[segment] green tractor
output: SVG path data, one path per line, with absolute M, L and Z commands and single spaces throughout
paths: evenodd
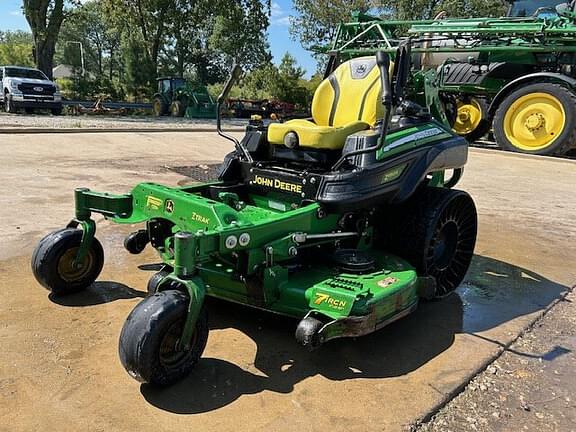
M 182 78 L 172 77 L 157 78 L 158 87 L 158 91 L 153 97 L 152 109 L 155 116 L 163 116 L 169 114 L 174 117 L 199 118 L 216 118 L 216 105 L 209 93 L 206 87 L 200 84 L 189 82 Z
M 235 150 L 225 158 L 217 181 L 180 187 L 170 187 L 153 183 L 139 183 L 130 193 L 117 195 L 82 188 L 75 190 L 76 216 L 66 227 L 41 239 L 32 257 L 32 270 L 38 282 L 58 296 L 85 290 L 98 277 L 103 265 L 103 248 L 95 236 L 94 212 L 118 224 L 144 224 L 144 228 L 129 235 L 124 244 L 129 253 L 138 254 L 149 245 L 156 250 L 164 266 L 148 282 L 148 296 L 138 304 L 125 321 L 119 340 L 119 358 L 130 376 L 140 381 L 163 386 L 180 380 L 194 368 L 203 353 L 209 332 L 206 295 L 294 318 L 295 340 L 310 350 L 337 338 L 367 335 L 413 312 L 420 301 L 451 294 L 464 279 L 474 252 L 478 217 L 472 198 L 465 192 L 454 189 L 467 160 L 468 142 L 452 132 L 449 126 L 432 118 L 428 111 L 407 98 L 405 90 L 410 68 L 410 45 L 402 45 L 395 53 L 393 67 L 387 54 L 381 51 L 337 65 L 317 89 L 312 106 L 312 118 L 266 124 L 252 119 L 241 141 L 222 132 L 218 115 L 217 133 L 233 142 Z M 241 72 L 236 66 L 217 102 L 220 108 Z
M 493 128 L 496 142 L 501 148 L 512 151 L 541 155 L 564 154 L 576 146 L 576 25 L 575 2 L 564 3 L 548 0 L 523 0 L 511 2 L 507 18 L 445 19 L 441 13 L 436 20 L 422 21 L 393 21 L 356 13 L 351 21 L 340 26 L 333 44 L 329 49 L 333 57 L 352 58 L 380 48 L 391 53 L 407 37 L 414 43 L 414 74 L 418 75 L 421 70 L 437 69 L 439 94 L 454 130 L 472 142 L 480 138 Z

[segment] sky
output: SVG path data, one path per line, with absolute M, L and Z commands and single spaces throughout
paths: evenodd
M 269 39 L 271 51 L 274 57 L 274 61 L 277 65 L 285 53 L 288 52 L 296 58 L 300 66 L 307 70 L 308 77 L 315 72 L 316 64 L 310 53 L 303 49 L 299 42 L 292 41 L 289 34 L 289 16 L 295 14 L 293 9 L 291 0 L 275 0 L 272 2 L 271 21 L 269 29 Z M 29 31 L 29 27 L 21 11 L 22 0 L 0 0 L 0 30 L 25 30 Z

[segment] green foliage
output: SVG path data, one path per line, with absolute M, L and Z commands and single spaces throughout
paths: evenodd
M 155 86 L 156 67 L 150 57 L 146 47 L 145 42 L 136 37 L 128 37 L 124 39 L 122 46 L 123 57 L 125 68 L 125 79 L 127 91 L 140 99 L 144 98 L 154 92 Z
M 111 81 L 105 76 L 96 79 L 90 78 L 85 78 L 78 75 L 76 78 L 63 78 L 56 80 L 64 97 L 71 100 L 95 100 L 102 98 L 105 100 L 124 100 L 126 96 L 124 89 L 115 82 Z
M 293 5 L 298 15 L 290 18 L 290 32 L 293 38 L 298 39 L 306 49 L 310 49 L 316 45 L 324 45 L 330 42 L 333 38 L 337 29 L 338 24 L 344 21 L 348 21 L 353 11 L 367 12 L 373 8 L 375 2 L 372 0 L 294 0 Z
M 7 65 L 34 66 L 34 62 L 32 54 L 33 50 L 33 44 L 32 35 L 29 33 L 21 31 L 0 31 L 0 64 Z
M 437 14 L 442 11 L 447 12 L 448 16 L 456 18 L 459 17 L 467 18 L 472 17 L 493 17 L 505 15 L 507 8 L 507 3 L 503 0 L 441 0 L 405 0 L 401 1 L 383 1 L 382 3 L 387 13 L 398 19 L 432 19 Z
M 300 109 L 305 110 L 309 109 L 314 92 L 321 81 L 321 77 L 315 75 L 310 81 L 303 78 L 305 71 L 297 65 L 296 59 L 286 52 L 278 68 L 270 63 L 260 67 L 246 74 L 239 84 L 233 88 L 229 97 L 259 100 L 268 99 L 291 103 L 295 104 Z M 219 83 L 208 86 L 210 93 L 215 99 L 223 89 L 224 83 Z
M 53 61 L 55 51 L 55 47 L 62 24 L 72 8 L 80 4 L 80 0 L 23 0 L 23 8 L 24 14 L 30 26 L 34 41 L 34 55 L 37 68 L 44 72 L 48 77 L 52 77 Z

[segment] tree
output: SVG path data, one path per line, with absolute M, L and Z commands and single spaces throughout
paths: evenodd
M 33 40 L 32 36 L 30 33 L 22 31 L 6 31 L 4 32 L 0 31 L 0 63 L 5 65 L 10 64 L 26 66 L 33 66 L 34 62 L 32 54 Z
M 80 50 L 77 41 L 82 43 L 85 59 L 85 69 L 95 76 L 100 76 L 108 73 L 111 80 L 111 71 L 117 65 L 110 65 L 114 60 L 114 56 L 119 48 L 121 35 L 115 27 L 109 25 L 104 14 L 102 3 L 98 1 L 88 1 L 76 9 L 63 24 L 61 29 L 55 58 L 57 62 L 77 66 L 81 66 Z
M 302 44 L 304 48 L 310 50 L 316 45 L 324 45 L 330 42 L 333 38 L 339 24 L 349 20 L 353 11 L 366 12 L 374 8 L 374 0 L 294 0 L 293 5 L 298 14 L 290 18 L 290 32 L 293 38 L 298 39 Z
M 297 65 L 296 59 L 287 52 L 283 57 L 278 68 L 278 78 L 272 85 L 271 92 L 274 97 L 279 100 L 293 103 L 300 106 L 305 107 L 309 101 L 309 91 L 306 86 L 303 78 L 305 74 L 305 70 Z
M 404 0 L 402 1 L 386 1 L 382 2 L 385 7 L 384 10 L 396 19 L 407 19 L 411 20 L 424 19 L 432 19 L 438 13 L 442 11 L 446 11 L 449 17 L 457 18 L 461 17 L 465 18 L 474 17 L 489 17 L 500 16 L 506 13 L 507 2 L 500 0 L 492 0 L 490 1 L 482 0 Z
M 34 40 L 34 55 L 37 68 L 44 72 L 48 77 L 52 78 L 53 60 L 57 40 L 62 25 L 68 13 L 66 6 L 76 5 L 79 0 L 23 0 L 23 4 L 24 14 L 30 26 Z

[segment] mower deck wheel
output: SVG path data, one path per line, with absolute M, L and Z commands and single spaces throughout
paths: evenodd
M 122 329 L 119 342 L 119 355 L 122 364 L 130 376 L 141 382 L 164 386 L 177 382 L 189 374 L 197 363 L 205 348 L 208 336 L 208 320 L 205 308 L 202 309 L 198 318 L 189 348 L 184 350 L 180 345 L 180 339 L 187 318 L 189 299 L 185 293 L 177 290 L 167 290 L 155 294 L 142 300 L 132 311 L 128 317 Z
M 304 347 L 309 351 L 313 351 L 318 348 L 321 344 L 318 333 L 324 324 L 319 320 L 313 317 L 309 316 L 300 321 L 298 325 L 296 330 L 295 337 L 297 342 Z
M 82 239 L 83 233 L 81 229 L 67 228 L 49 234 L 40 241 L 33 253 L 31 264 L 34 275 L 39 283 L 57 295 L 65 295 L 80 291 L 91 285 L 99 275 L 102 269 L 104 261 L 103 249 L 99 241 L 94 237 L 83 262 L 77 263 L 76 258 Z
M 140 254 L 145 248 L 149 241 L 149 236 L 147 230 L 140 230 L 132 233 L 127 236 L 124 240 L 124 246 L 127 251 L 132 254 Z

